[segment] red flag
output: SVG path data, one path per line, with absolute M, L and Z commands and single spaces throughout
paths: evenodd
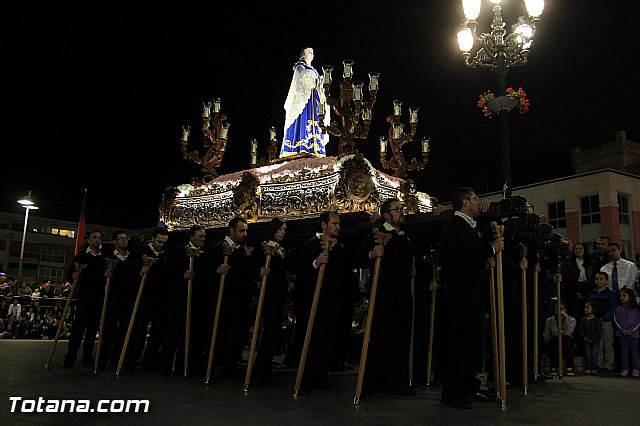
M 80 249 L 84 242 L 85 228 L 85 208 L 86 194 L 87 190 L 85 188 L 85 192 L 82 204 L 79 222 L 77 231 L 76 235 L 76 239 L 75 250 L 74 255 L 77 255 Z

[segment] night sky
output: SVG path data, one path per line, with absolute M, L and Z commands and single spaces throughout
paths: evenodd
M 419 156 L 420 137 L 431 137 L 431 152 L 427 169 L 409 174 L 421 190 L 446 202 L 453 187 L 470 185 L 480 193 L 500 190 L 499 119 L 487 120 L 476 106 L 478 96 L 488 89 L 497 90 L 495 76 L 488 70 L 466 68 L 457 47 L 456 31 L 463 18 L 461 3 L 453 0 L 409 1 L 337 1 L 306 3 L 314 8 L 301 8 L 302 2 L 229 2 L 189 2 L 149 3 L 144 7 L 125 2 L 8 0 L 0 3 L 0 75 L 1 211 L 22 212 L 16 200 L 30 191 L 42 209 L 32 214 L 77 221 L 84 191 L 87 187 L 86 221 L 90 223 L 124 227 L 155 226 L 164 188 L 189 182 L 202 168 L 182 158 L 179 141 L 183 124 L 193 126 L 190 149 L 199 148 L 202 103 L 219 97 L 230 125 L 226 156 L 218 172 L 222 174 L 248 168 L 250 139 L 258 138 L 260 155 L 265 155 L 269 127 L 275 126 L 280 139 L 284 122 L 283 106 L 299 50 L 309 45 L 315 49 L 314 67 L 334 66 L 332 96 L 337 96 L 343 59 L 353 59 L 354 80 L 368 81 L 368 71 L 380 72 L 380 87 L 368 139 L 355 145 L 379 169 L 378 138 L 386 133 L 394 99 L 404 100 L 402 121 L 408 126 L 408 107 L 419 107 L 419 123 L 415 143 L 404 148 L 407 157 Z M 629 139 L 640 143 L 640 85 L 635 57 L 640 46 L 640 4 L 635 0 L 551 0 L 546 2 L 527 66 L 509 69 L 506 84 L 526 91 L 531 103 L 531 112 L 520 116 L 514 109 L 509 116 L 513 184 L 517 186 L 572 174 L 570 147 L 588 148 L 613 139 L 614 131 L 625 130 Z M 503 15 L 508 29 L 525 10 L 522 0 L 503 0 Z M 489 32 L 490 4 L 484 0 L 479 31 Z M 328 147 L 329 156 L 337 154 L 337 138 Z

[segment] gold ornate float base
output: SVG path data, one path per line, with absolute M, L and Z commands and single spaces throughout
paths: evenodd
M 336 210 L 341 213 L 363 212 L 376 213 L 381 202 L 388 198 L 396 197 L 404 203 L 408 214 L 431 212 L 436 204 L 427 194 L 417 191 L 413 182 L 388 175 L 375 169 L 360 153 L 342 157 L 300 158 L 221 176 L 209 181 L 182 185 L 171 189 L 166 200 L 160 207 L 160 216 L 170 231 L 186 229 L 194 225 L 200 225 L 210 228 L 224 227 L 235 216 L 242 216 L 249 222 L 266 222 L 277 216 L 287 220 L 317 217 L 325 210 Z

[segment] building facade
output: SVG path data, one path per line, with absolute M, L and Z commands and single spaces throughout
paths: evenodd
M 65 270 L 71 265 L 74 255 L 76 236 L 78 223 L 40 217 L 33 210 L 29 215 L 23 255 L 22 279 L 27 282 L 39 283 L 48 280 L 58 283 L 65 282 Z M 18 274 L 25 217 L 21 214 L 0 211 L 0 271 L 17 279 Z M 111 240 L 112 233 L 120 229 L 101 225 L 86 224 L 86 232 L 96 229 L 101 231 L 105 242 Z M 151 229 L 135 230 L 124 229 L 134 238 L 145 239 Z M 86 241 L 86 235 L 81 238 Z

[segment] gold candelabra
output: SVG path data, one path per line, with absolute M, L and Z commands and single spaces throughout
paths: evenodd
M 355 139 L 366 139 L 368 134 L 371 121 L 372 109 L 375 102 L 378 89 L 378 83 L 379 73 L 369 72 L 370 82 L 368 87 L 370 97 L 369 101 L 363 101 L 363 82 L 357 81 L 352 81 L 353 69 L 353 60 L 343 60 L 344 69 L 342 82 L 340 84 L 340 94 L 338 98 L 331 97 L 330 91 L 332 67 L 327 65 L 323 66 L 323 84 L 324 94 L 332 116 L 336 116 L 341 118 L 340 122 L 332 120 L 328 127 L 323 124 L 325 113 L 323 101 L 319 103 L 319 126 L 325 132 L 331 135 L 340 137 L 338 158 L 355 153 Z
M 277 160 L 278 150 L 278 141 L 276 135 L 276 129 L 272 126 L 269 130 L 269 145 L 267 148 L 267 159 L 265 162 L 264 157 L 258 160 L 257 151 L 258 139 L 252 139 L 251 142 L 250 160 L 252 168 L 263 166 L 269 164 L 273 164 Z
M 383 168 L 393 170 L 393 176 L 402 178 L 406 178 L 408 171 L 420 170 L 425 168 L 428 161 L 429 149 L 429 139 L 425 137 L 422 138 L 422 158 L 420 161 L 413 158 L 407 164 L 402 151 L 402 146 L 407 143 L 412 142 L 415 136 L 418 122 L 418 108 L 409 108 L 410 122 L 410 133 L 404 133 L 404 125 L 400 120 L 402 104 L 402 100 L 394 100 L 393 114 L 387 117 L 387 122 L 391 124 L 388 133 L 388 137 L 384 136 L 380 136 L 380 160 Z M 387 161 L 387 147 L 389 147 L 391 152 L 391 158 Z
M 188 151 L 188 144 L 191 128 L 190 126 L 183 127 L 181 142 L 181 150 L 183 154 L 183 158 L 202 165 L 202 182 L 212 179 L 218 176 L 216 169 L 220 166 L 225 152 L 228 135 L 229 123 L 225 123 L 227 117 L 220 112 L 221 106 L 221 102 L 219 98 L 203 105 L 202 120 L 202 144 L 206 151 L 203 157 L 198 150 Z

